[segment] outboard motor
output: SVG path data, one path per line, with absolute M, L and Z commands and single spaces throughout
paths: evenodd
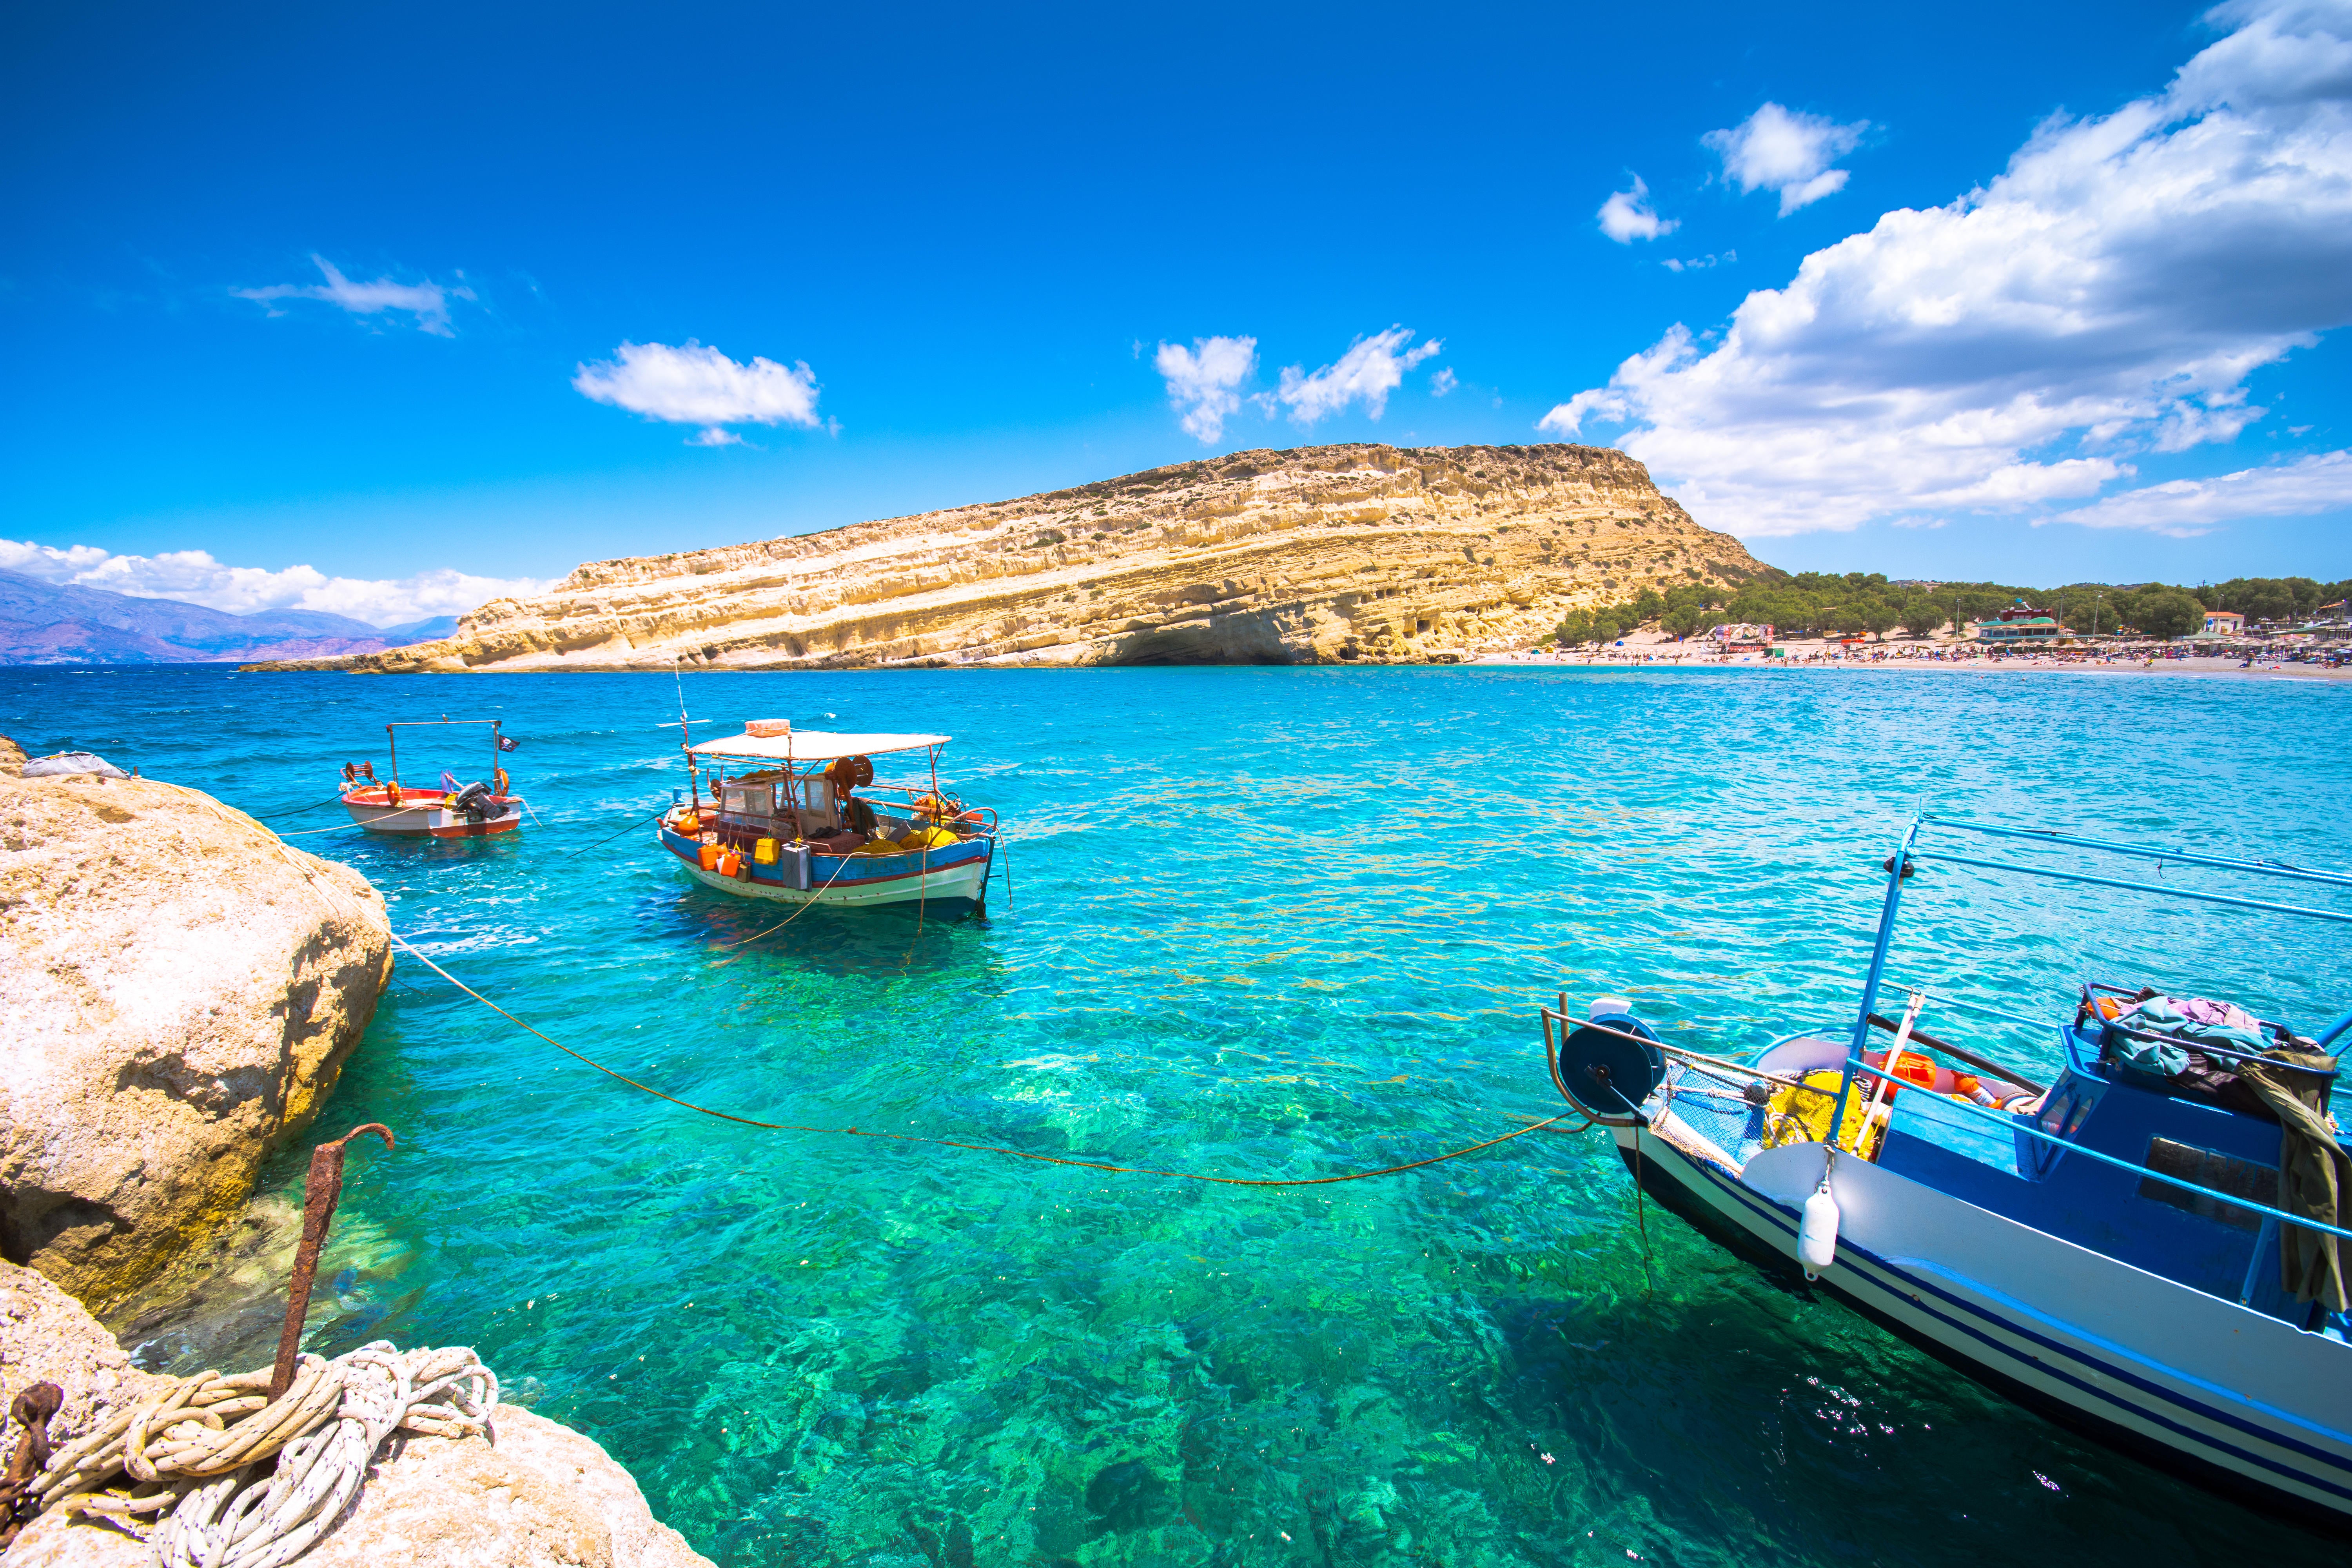
M 491 792 L 487 784 L 478 780 L 466 785 L 447 800 L 446 808 L 477 822 L 482 821 L 492 810 L 488 804 Z
M 1654 1044 L 1656 1033 L 1632 1012 L 1633 1004 L 1623 997 L 1612 996 L 1597 999 L 1584 1023 L 1568 1031 L 1559 1047 L 1557 1062 L 1558 1088 L 1582 1111 L 1605 1124 L 1623 1125 L 1640 1120 L 1639 1107 L 1664 1079 L 1664 1058 Z

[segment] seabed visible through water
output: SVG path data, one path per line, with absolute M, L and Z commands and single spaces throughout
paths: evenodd
M 498 841 L 418 845 L 324 833 L 290 842 L 359 867 L 387 896 L 395 930 L 454 974 L 563 1042 L 677 1096 L 765 1120 L 904 1131 L 1190 1172 L 1306 1177 L 1391 1165 L 1554 1114 L 1534 1009 L 1553 993 L 1630 994 L 1676 1039 L 1734 1050 L 1849 1011 L 1874 910 L 1877 862 L 1916 807 L 2327 864 L 2352 858 L 2352 691 L 2318 683 L 1954 679 L 1831 672 L 1252 668 L 795 674 L 688 680 L 700 734 L 755 719 L 953 733 L 941 776 L 1006 819 L 1008 868 L 982 921 L 819 910 L 744 947 L 774 911 L 695 888 L 639 831 L 595 844 L 682 784 L 670 677 L 280 677 L 203 669 L 0 669 L 0 724 L 35 752 L 86 747 L 299 830 L 328 827 L 340 764 L 382 755 L 387 719 L 497 716 L 523 744 L 508 763 L 545 824 Z M 2309 1555 L 2315 1539 L 2107 1453 L 2004 1403 L 1832 1303 L 1768 1280 L 1635 1195 L 1601 1135 L 1534 1134 L 1433 1169 L 1336 1186 L 1248 1190 L 715 1122 L 614 1085 L 404 960 L 316 1131 L 388 1122 L 401 1149 L 354 1156 L 311 1315 L 310 1345 L 469 1343 L 535 1408 L 591 1433 L 635 1472 L 656 1514 L 723 1564 L 1975 1563 L 2040 1557 L 2080 1567 Z M 1895 973 L 1985 1001 L 2005 991 L 2063 1005 L 2084 976 L 2171 979 L 2293 1020 L 2340 1014 L 2352 970 L 2343 948 L 2210 907 L 2155 908 L 1948 874 L 1914 883 Z M 278 1158 L 247 1226 L 114 1322 L 148 1364 L 177 1371 L 266 1362 L 310 1138 Z M 2021 1063 L 2049 1047 L 2002 1036 Z

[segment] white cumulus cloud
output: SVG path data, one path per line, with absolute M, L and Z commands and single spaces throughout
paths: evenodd
M 660 421 L 705 426 L 688 444 L 706 446 L 740 445 L 742 439 L 723 428 L 732 424 L 790 425 L 814 429 L 824 425 L 815 411 L 820 389 L 805 361 L 790 367 L 761 356 L 740 364 L 716 349 L 691 340 L 682 346 L 624 342 L 612 361 L 580 364 L 571 384 L 585 397 Z
M 2176 480 L 2137 488 L 2105 498 L 2087 507 L 2062 512 L 2034 521 L 2073 523 L 2094 527 L 2138 529 L 2176 537 L 2193 537 L 2229 522 L 2258 517 L 2312 515 L 2352 508 L 2352 451 L 2339 450 L 2207 479 Z
M 1401 384 L 1404 374 L 1442 351 L 1442 339 L 1406 348 L 1415 333 L 1397 324 L 1385 331 L 1356 340 L 1337 362 L 1308 374 L 1298 365 L 1283 369 L 1276 392 L 1261 395 L 1261 403 L 1271 415 L 1276 404 L 1287 409 L 1294 421 L 1306 426 L 1360 402 L 1374 421 L 1383 415 L 1388 395 Z
M 231 289 L 231 295 L 266 304 L 271 316 L 284 314 L 276 302 L 294 299 L 323 301 L 359 316 L 373 316 L 388 312 L 404 312 L 414 317 L 417 329 L 435 335 L 454 336 L 448 311 L 449 299 L 476 300 L 474 290 L 463 285 L 446 289 L 431 281 L 406 285 L 383 277 L 371 282 L 353 282 L 322 256 L 314 254 L 311 258 L 327 281 L 317 285 L 283 284 L 252 289 Z
M 1256 367 L 1256 339 L 1249 337 L 1213 336 L 1195 340 L 1191 349 L 1163 342 L 1158 345 L 1153 366 L 1163 378 L 1171 406 L 1179 412 L 1181 427 L 1208 446 L 1222 438 L 1224 419 L 1240 411 L 1241 398 L 1238 391 Z
M 1738 127 L 1707 132 L 1701 141 L 1721 156 L 1726 176 L 1745 194 L 1762 187 L 1780 194 L 1781 216 L 1843 189 L 1849 173 L 1831 166 L 1836 159 L 1856 148 L 1868 121 L 1843 124 L 1768 101 Z
M 1459 385 L 1455 373 L 1449 367 L 1440 369 L 1431 376 L 1429 384 L 1429 395 L 1433 398 L 1444 398 Z
M 332 613 L 382 627 L 471 610 L 495 598 L 536 595 L 551 586 L 555 579 L 483 577 L 444 567 L 399 580 L 372 580 L 328 575 L 307 564 L 278 570 L 226 565 L 202 550 L 169 552 L 153 556 L 113 553 L 89 545 L 58 547 L 0 539 L 0 569 L 51 583 L 94 588 L 132 596 L 182 601 L 235 614 L 291 609 Z
M 1630 245 L 1634 239 L 1654 239 L 1679 227 L 1678 220 L 1661 219 L 1647 200 L 1648 187 L 1636 174 L 1630 190 L 1611 195 L 1597 212 L 1600 227 L 1607 237 L 1621 244 Z
M 1619 440 L 1710 524 L 1755 537 L 1969 510 L 2032 512 L 2053 501 L 2084 499 L 2133 472 L 2132 454 L 2226 441 L 2266 411 L 2248 402 L 2247 376 L 2352 317 L 2352 3 L 2288 3 L 2225 6 L 2209 18 L 2235 29 L 2183 67 L 2171 89 L 2096 119 L 2047 121 L 1990 183 L 1936 209 L 1889 211 L 1870 229 L 1807 257 L 1788 286 L 1749 293 L 1721 336 L 1703 342 L 1679 323 L 1621 365 L 1607 386 L 1582 391 L 1545 416 L 1538 427 L 1573 437 L 1597 418 L 1623 424 Z

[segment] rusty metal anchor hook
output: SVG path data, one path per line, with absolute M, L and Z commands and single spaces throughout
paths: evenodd
M 5 1548 L 37 1511 L 26 1495 L 36 1488 L 36 1479 L 49 1462 L 51 1452 L 46 1425 L 62 1405 L 63 1390 L 52 1382 L 36 1382 L 16 1396 L 8 1415 L 25 1430 L 0 1484 L 0 1548 Z
M 364 1132 L 379 1134 L 389 1152 L 396 1146 L 393 1132 L 383 1124 L 370 1123 L 355 1127 L 342 1138 L 315 1146 L 306 1177 L 303 1232 L 290 1277 L 288 1307 L 273 1371 L 269 1394 L 273 1400 L 283 1396 L 292 1383 L 319 1257 L 341 1191 L 345 1144 Z

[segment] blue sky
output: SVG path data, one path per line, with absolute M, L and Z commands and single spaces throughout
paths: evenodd
M 1809 6 L 1801 21 L 1750 5 L 1034 9 L 540 6 L 15 6 L 0 23 L 5 434 L 0 442 L 0 567 L 241 609 L 299 604 L 392 623 L 559 576 L 583 560 L 734 542 L 1055 487 L 1226 449 L 1342 441 L 1623 444 L 1694 512 L 1781 566 L 2027 581 L 2352 573 L 2352 385 L 2341 336 L 2352 294 L 2352 0 L 2202 6 L 2138 4 Z

